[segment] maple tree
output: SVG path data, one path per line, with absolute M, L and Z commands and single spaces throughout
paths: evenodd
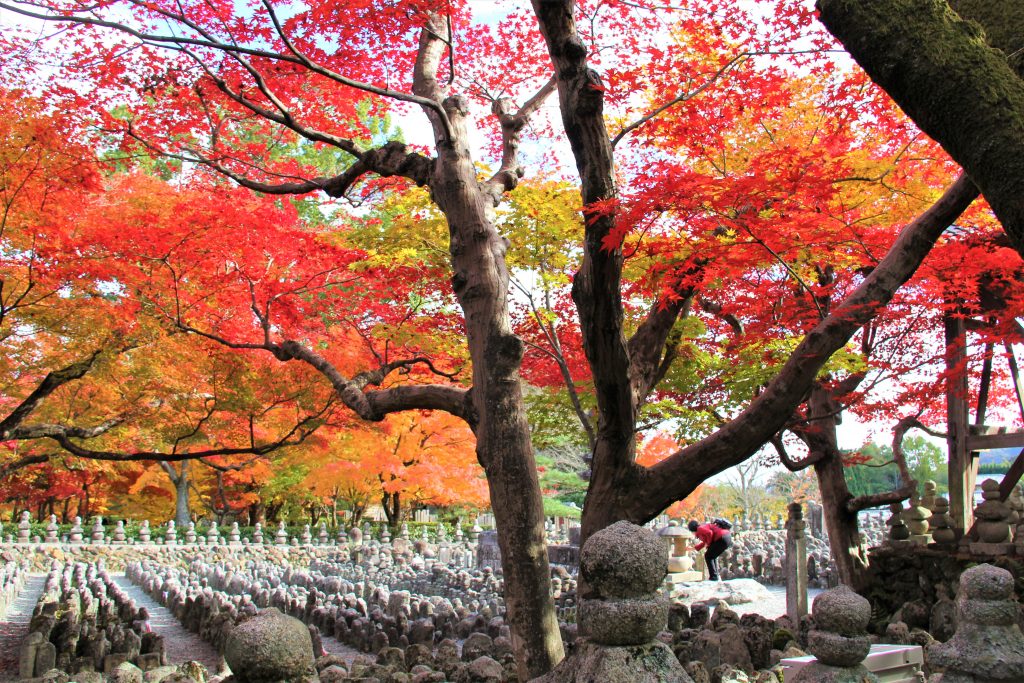
M 357 518 L 371 499 L 383 508 L 389 527 L 396 530 L 414 506 L 445 506 L 460 505 L 481 508 L 487 505 L 485 485 L 474 452 L 474 439 L 464 423 L 440 412 L 420 414 L 412 411 L 389 416 L 379 424 L 350 430 L 334 444 L 325 475 L 318 473 L 313 482 L 318 493 L 337 498 L 342 492 L 358 514 L 352 515 Z
M 0 461 L 0 476 L 14 475 L 3 483 L 10 503 L 35 508 L 40 517 L 62 499 L 61 516 L 94 514 L 115 491 L 107 482 L 117 482 L 123 492 L 141 469 L 128 463 L 158 459 L 176 483 L 179 522 L 188 521 L 188 458 L 266 454 L 304 440 L 331 415 L 334 397 L 294 389 L 301 384 L 292 373 L 276 373 L 281 382 L 267 382 L 256 360 L 234 356 L 215 344 L 204 350 L 180 335 L 169 335 L 160 321 L 145 314 L 146 303 L 126 295 L 114 262 L 102 261 L 94 245 L 111 239 L 102 232 L 112 225 L 106 218 L 117 213 L 108 190 L 121 199 L 144 196 L 148 186 L 138 178 L 109 179 L 94 151 L 96 140 L 85 136 L 81 122 L 71 113 L 48 113 L 42 101 L 19 92 L 0 92 L 13 114 L 2 123 L 0 173 L 3 201 L 0 328 L 5 349 L 1 400 L 7 413 L 2 421 L 5 455 Z M 174 204 L 167 204 L 163 216 L 173 216 Z M 76 459 L 108 462 L 80 463 Z
M 619 518 L 643 523 L 695 490 L 711 475 L 747 459 L 788 423 L 828 362 L 906 283 L 944 231 L 977 196 L 975 164 L 926 209 L 953 169 L 943 163 L 926 172 L 927 200 L 877 223 L 886 244 L 872 248 L 871 272 L 849 266 L 841 228 L 866 217 L 834 218 L 834 174 L 849 168 L 818 156 L 864 142 L 866 135 L 839 132 L 741 157 L 737 171 L 719 152 L 733 143 L 733 125 L 754 145 L 753 129 L 770 130 L 793 95 L 794 69 L 834 72 L 831 40 L 816 27 L 811 7 L 799 2 L 661 4 L 540 0 L 499 20 L 474 22 L 470 3 L 391 4 L 368 1 L 286 6 L 267 1 L 243 11 L 230 2 L 21 3 L 3 0 L 0 7 L 33 17 L 76 25 L 63 62 L 89 83 L 89 93 L 57 83 L 48 92 L 70 107 L 91 109 L 105 130 L 121 132 L 124 152 L 161 154 L 191 164 L 195 184 L 213 183 L 188 219 L 209 229 L 149 234 L 131 206 L 100 225 L 117 226 L 114 253 L 132 254 L 117 277 L 134 282 L 155 281 L 143 298 L 178 329 L 239 351 L 256 351 L 317 370 L 354 414 L 373 422 L 404 410 L 440 410 L 463 420 L 473 431 L 500 534 L 508 616 L 522 679 L 545 672 L 563 655 L 548 587 L 542 504 L 521 383 L 525 341 L 514 332 L 508 240 L 495 210 L 523 175 L 531 139 L 552 140 L 550 158 L 563 146 L 542 107 L 557 92 L 561 126 L 576 164 L 584 216 L 581 241 L 569 246 L 579 264 L 570 284 L 585 374 L 551 356 L 559 376 L 593 386 L 593 410 L 574 409 L 582 425 L 590 424 L 591 478 L 583 516 L 583 538 Z M 778 360 L 748 378 L 753 400 L 722 416 L 720 428 L 647 467 L 636 461 L 636 432 L 641 412 L 679 361 L 692 360 L 698 345 L 682 343 L 685 314 L 695 305 L 731 328 L 739 320 L 722 309 L 737 272 L 773 282 L 782 317 L 767 319 L 760 353 Z M 293 204 L 265 199 L 314 193 L 366 202 L 413 187 L 425 187 L 448 232 L 448 258 L 406 259 L 394 269 L 324 235 L 276 228 Z M 905 131 L 866 83 L 854 81 L 834 86 L 862 130 L 873 124 L 902 138 Z M 419 108 L 431 130 L 422 146 L 382 138 L 366 118 Z M 456 381 L 462 360 L 449 343 L 461 323 L 472 367 L 467 381 Z M 478 106 L 490 107 L 489 138 L 480 149 L 470 127 Z M 994 182 L 992 202 L 1012 223 L 1015 199 Z M 842 288 L 809 277 L 834 271 L 833 258 L 850 270 Z M 204 179 L 204 169 L 226 176 L 258 197 Z M 5 35 L 4 57 L 18 59 L 24 38 Z M 444 342 L 432 348 L 426 336 L 436 315 Z M 1007 52 L 988 51 L 985 65 L 1003 69 Z M 919 24 L 902 25 L 899 37 L 923 35 Z M 859 43 L 885 60 L 885 50 L 869 39 Z M 752 115 L 754 101 L 770 105 L 766 116 Z M 391 383 L 388 376 L 401 371 L 415 381 Z M 493 159 L 489 171 L 478 177 L 483 156 Z M 838 294 L 824 306 L 822 287 Z M 843 111 L 831 103 L 807 111 Z M 823 7 L 860 3 L 822 0 Z

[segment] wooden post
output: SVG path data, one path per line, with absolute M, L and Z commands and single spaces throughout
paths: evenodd
M 807 596 L 807 588 L 808 580 L 805 525 L 801 503 L 793 502 L 788 505 L 789 518 L 786 523 L 787 534 L 785 545 L 787 613 L 794 626 L 799 626 L 801 617 L 808 613 Z
M 946 384 L 947 411 L 948 474 L 951 522 L 959 537 L 971 526 L 973 518 L 973 500 L 974 478 L 970 454 L 967 449 L 968 425 L 968 380 L 966 370 L 966 334 L 964 320 L 947 314 L 944 319 L 946 351 L 945 358 L 947 375 Z

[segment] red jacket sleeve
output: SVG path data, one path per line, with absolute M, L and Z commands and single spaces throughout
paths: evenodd
M 706 524 L 698 527 L 696 531 L 694 532 L 699 542 L 694 548 L 696 550 L 701 550 L 713 541 L 714 532 L 710 525 Z

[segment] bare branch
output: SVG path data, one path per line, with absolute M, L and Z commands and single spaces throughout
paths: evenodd
M 893 490 L 886 492 L 866 495 L 853 498 L 847 501 L 846 508 L 848 512 L 855 513 L 865 509 L 903 501 L 909 498 L 916 493 L 918 483 L 913 477 L 907 464 L 904 450 L 902 445 L 905 434 L 911 429 L 918 428 L 930 434 L 934 433 L 915 416 L 902 418 L 893 430 L 894 434 L 892 444 L 893 459 L 900 473 L 900 486 Z
M 513 112 L 514 105 L 511 99 L 501 98 L 494 101 L 492 105 L 492 113 L 498 118 L 502 132 L 502 160 L 499 168 L 487 182 L 493 193 L 496 202 L 502 191 L 510 191 L 515 188 L 523 175 L 523 171 L 518 162 L 518 152 L 521 142 L 521 134 L 533 113 L 540 108 L 546 99 L 557 90 L 557 80 L 554 76 L 517 111 Z
M 810 453 L 805 457 L 799 460 L 795 460 L 790 457 L 784 443 L 782 436 L 782 431 L 771 438 L 770 442 L 775 449 L 779 457 L 781 463 L 791 472 L 799 472 L 811 466 L 825 458 L 825 451 L 819 451 Z

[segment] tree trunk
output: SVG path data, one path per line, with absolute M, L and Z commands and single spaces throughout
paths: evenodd
M 182 462 L 181 469 L 176 478 L 172 480 L 175 490 L 175 523 L 178 528 L 182 529 L 186 529 L 190 521 L 190 480 L 187 462 Z
M 1018 251 L 1024 255 L 1024 82 L 1019 75 L 1024 65 L 1019 42 L 1024 28 L 1024 9 L 1019 0 L 871 0 L 818 0 L 821 21 L 842 43 L 873 80 L 887 92 L 925 133 L 937 141 L 966 171 L 985 196 Z M 972 21 L 966 21 L 950 8 L 951 4 Z
M 472 407 L 474 414 L 470 419 L 477 441 L 477 457 L 486 473 L 502 556 L 507 617 L 519 678 L 524 682 L 548 672 L 565 656 L 551 596 L 542 500 L 523 399 L 519 372 L 525 344 L 512 333 L 508 299 L 510 279 L 505 257 L 508 243 L 495 226 L 495 206 L 507 184 L 480 183 L 470 151 L 466 101 L 460 97 L 447 97 L 441 101 L 446 121 L 434 109 L 424 108 L 435 130 L 437 154 L 430 183 L 433 199 L 445 216 L 449 229 L 453 290 L 464 313 L 467 342 L 472 364 Z M 438 102 L 443 90 L 437 81 L 437 65 L 446 48 L 439 36 L 448 35 L 445 19 L 435 15 L 421 37 L 421 51 L 417 60 L 413 91 Z
M 864 587 L 866 580 L 866 568 L 859 554 L 859 526 L 856 512 L 850 513 L 846 504 L 852 497 L 845 479 L 845 469 L 839 451 L 826 455 L 814 465 L 822 500 L 824 524 L 828 535 L 832 557 L 836 564 L 840 582 L 858 591 Z
M 400 492 L 383 492 L 382 497 L 381 504 L 386 516 L 388 526 L 392 531 L 398 528 L 401 518 L 401 511 Z
M 856 540 L 859 531 L 856 511 L 850 512 L 847 504 L 853 498 L 846 481 L 841 451 L 838 446 L 837 421 L 842 407 L 830 388 L 822 380 L 815 383 L 807 402 L 806 424 L 799 430 L 799 435 L 808 448 L 810 457 L 815 458 L 814 468 L 818 481 L 822 502 L 824 523 L 828 534 L 831 555 L 837 566 L 841 582 L 856 590 L 862 587 L 866 578 L 865 569 Z
M 279 517 L 283 504 L 266 503 L 266 518 L 269 523 L 275 524 L 279 521 Z

